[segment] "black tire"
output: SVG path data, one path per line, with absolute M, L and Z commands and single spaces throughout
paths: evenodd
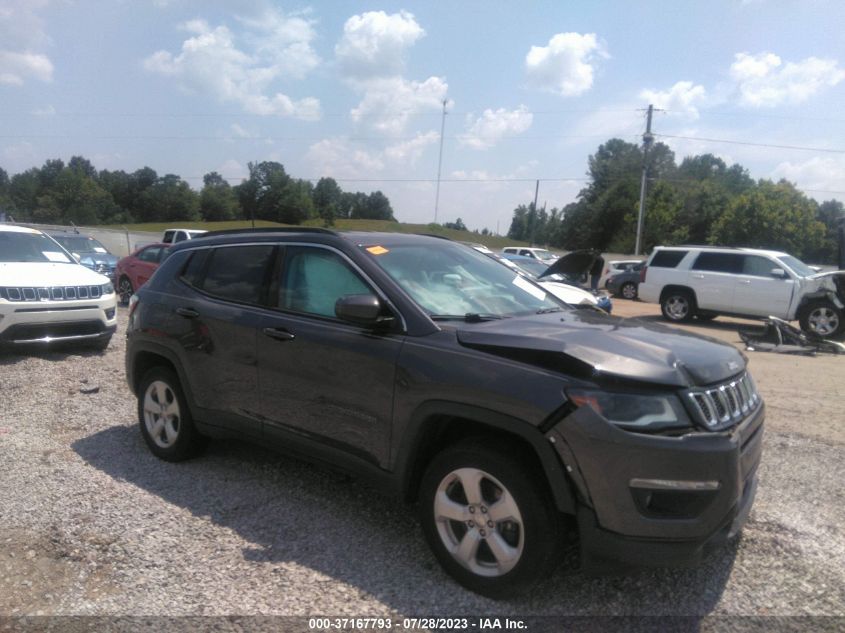
M 802 330 L 810 334 L 823 338 L 835 338 L 845 334 L 845 313 L 831 302 L 823 299 L 810 301 L 799 310 L 799 323 Z
M 147 371 L 140 381 L 137 393 L 139 426 L 143 437 L 151 452 L 161 459 L 173 462 L 183 461 L 199 454 L 206 445 L 206 438 L 200 435 L 193 423 L 191 413 L 177 377 L 173 371 L 167 367 L 157 366 Z M 164 404 L 160 412 L 153 409 Z
M 123 276 L 119 280 L 117 289 L 120 305 L 128 305 L 130 298 L 135 293 L 130 278 Z
M 696 315 L 696 307 L 694 295 L 689 290 L 680 289 L 666 292 L 661 300 L 661 312 L 666 320 L 674 322 L 688 322 Z
M 447 448 L 433 458 L 422 478 L 419 497 L 419 512 L 424 534 L 434 554 L 447 573 L 463 586 L 477 593 L 496 599 L 513 597 L 548 575 L 559 561 L 563 543 L 563 523 L 544 482 L 528 460 L 518 458 L 512 450 L 479 440 L 465 441 Z M 478 485 L 480 503 L 471 503 L 458 476 L 458 473 L 481 473 Z M 435 508 L 435 499 L 445 499 L 448 511 L 459 513 L 460 519 L 448 519 Z M 473 553 L 464 558 L 465 563 L 459 562 L 458 553 L 466 541 L 476 543 Z M 507 554 L 500 565 L 494 550 Z M 505 507 L 518 509 L 515 513 L 505 512 Z M 501 519 L 515 514 L 519 520 Z M 456 551 L 454 555 L 447 547 L 447 543 Z
M 638 295 L 638 288 L 636 283 L 632 282 L 625 282 L 620 289 L 620 296 L 626 299 L 631 300 L 635 300 Z

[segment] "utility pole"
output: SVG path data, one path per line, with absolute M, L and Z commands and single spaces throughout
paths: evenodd
M 654 137 L 651 132 L 653 109 L 653 105 L 649 104 L 647 112 L 647 120 L 646 131 L 643 136 L 643 164 L 639 205 L 637 228 L 635 247 L 635 255 L 640 255 L 645 207 L 645 202 L 647 183 L 648 159 L 648 152 Z
M 531 218 L 531 236 L 530 243 L 532 247 L 535 245 L 534 243 L 536 223 L 537 205 L 539 186 L 539 178 L 535 185 L 535 193 L 534 200 L 532 205 Z
M 437 176 L 436 193 L 434 216 L 434 222 L 436 225 L 438 215 L 439 199 L 441 176 L 444 137 L 447 100 L 445 97 L 442 102 L 442 115 L 440 141 L 439 152 Z

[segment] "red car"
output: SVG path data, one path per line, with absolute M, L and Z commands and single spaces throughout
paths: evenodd
M 121 303 L 127 304 L 129 299 L 143 284 L 147 282 L 163 260 L 165 259 L 171 245 L 163 243 L 152 243 L 139 248 L 131 254 L 119 260 L 117 264 L 115 276 L 117 280 L 117 290 Z

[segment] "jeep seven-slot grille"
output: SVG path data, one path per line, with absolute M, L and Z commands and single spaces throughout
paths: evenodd
M 24 301 L 55 301 L 85 299 L 98 299 L 102 293 L 102 288 L 99 284 L 89 286 L 66 286 L 44 287 L 0 287 L 0 298 L 13 302 Z
M 737 423 L 760 405 L 761 400 L 750 374 L 746 373 L 735 379 L 716 386 L 700 389 L 690 390 L 686 395 L 700 422 L 713 429 L 729 426 Z

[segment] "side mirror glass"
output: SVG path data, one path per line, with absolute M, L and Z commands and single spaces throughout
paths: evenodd
M 383 307 L 379 298 L 371 294 L 356 294 L 352 295 L 345 295 L 337 300 L 335 306 L 335 315 L 340 319 L 352 323 L 364 326 L 372 326 L 392 320 L 392 317 L 384 317 L 383 312 Z

